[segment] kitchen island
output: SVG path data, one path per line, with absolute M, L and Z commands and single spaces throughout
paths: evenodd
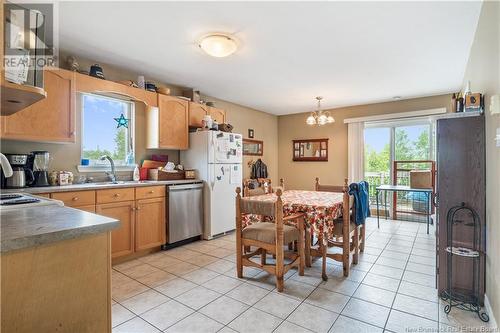
M 116 228 L 121 224 L 118 220 L 67 207 L 54 205 L 1 211 L 1 331 L 6 332 L 111 332 L 111 253 L 110 234 L 112 229 Z

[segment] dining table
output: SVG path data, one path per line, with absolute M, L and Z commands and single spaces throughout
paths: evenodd
M 335 220 L 342 216 L 343 210 L 343 193 L 300 190 L 287 190 L 282 193 L 281 197 L 283 204 L 283 213 L 285 217 L 297 213 L 304 213 L 307 232 L 308 231 L 315 234 L 318 240 L 325 242 L 324 246 L 327 246 L 327 240 L 333 237 L 334 226 Z M 265 221 L 271 221 L 270 217 L 252 214 L 247 214 L 242 217 L 243 228 L 253 223 Z M 246 200 L 257 201 L 275 201 L 277 196 L 273 193 L 247 197 Z M 306 250 L 306 262 L 310 262 L 310 236 L 306 236 L 306 243 L 308 248 Z M 322 279 L 327 280 L 325 272 Z

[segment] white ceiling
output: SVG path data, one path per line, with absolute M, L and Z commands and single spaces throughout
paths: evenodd
M 336 107 L 392 100 L 393 95 L 405 98 L 434 95 L 458 90 L 461 86 L 465 68 L 481 8 L 481 2 L 435 2 L 180 2 L 61 2 L 59 9 L 60 24 L 59 31 L 61 48 L 97 61 L 113 64 L 178 85 L 194 87 L 209 95 L 274 114 L 287 114 L 307 111 L 315 108 L 315 95 L 324 96 L 324 107 Z M 203 35 L 210 32 L 225 32 L 234 34 L 241 42 L 240 49 L 228 58 L 213 58 L 206 55 L 197 47 L 196 41 Z

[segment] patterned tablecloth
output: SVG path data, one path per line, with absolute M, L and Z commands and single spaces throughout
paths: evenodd
M 312 228 L 314 232 L 318 235 L 326 233 L 328 237 L 332 236 L 334 228 L 334 220 L 338 218 L 342 215 L 343 197 L 343 193 L 324 192 L 316 191 L 288 190 L 283 192 L 282 196 L 284 215 L 287 216 L 298 212 L 302 212 L 306 214 L 305 220 L 308 226 Z M 264 217 L 253 215 L 245 215 L 243 218 L 243 225 L 245 226 L 254 222 L 268 219 Z M 263 195 L 248 197 L 246 199 L 261 201 L 276 201 L 276 194 Z

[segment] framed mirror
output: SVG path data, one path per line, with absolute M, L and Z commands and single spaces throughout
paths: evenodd
M 328 161 L 328 139 L 326 138 L 324 139 L 311 139 L 297 140 L 293 140 L 293 161 Z
M 243 139 L 243 155 L 256 156 L 262 156 L 263 154 L 263 141 L 259 140 L 247 139 Z

